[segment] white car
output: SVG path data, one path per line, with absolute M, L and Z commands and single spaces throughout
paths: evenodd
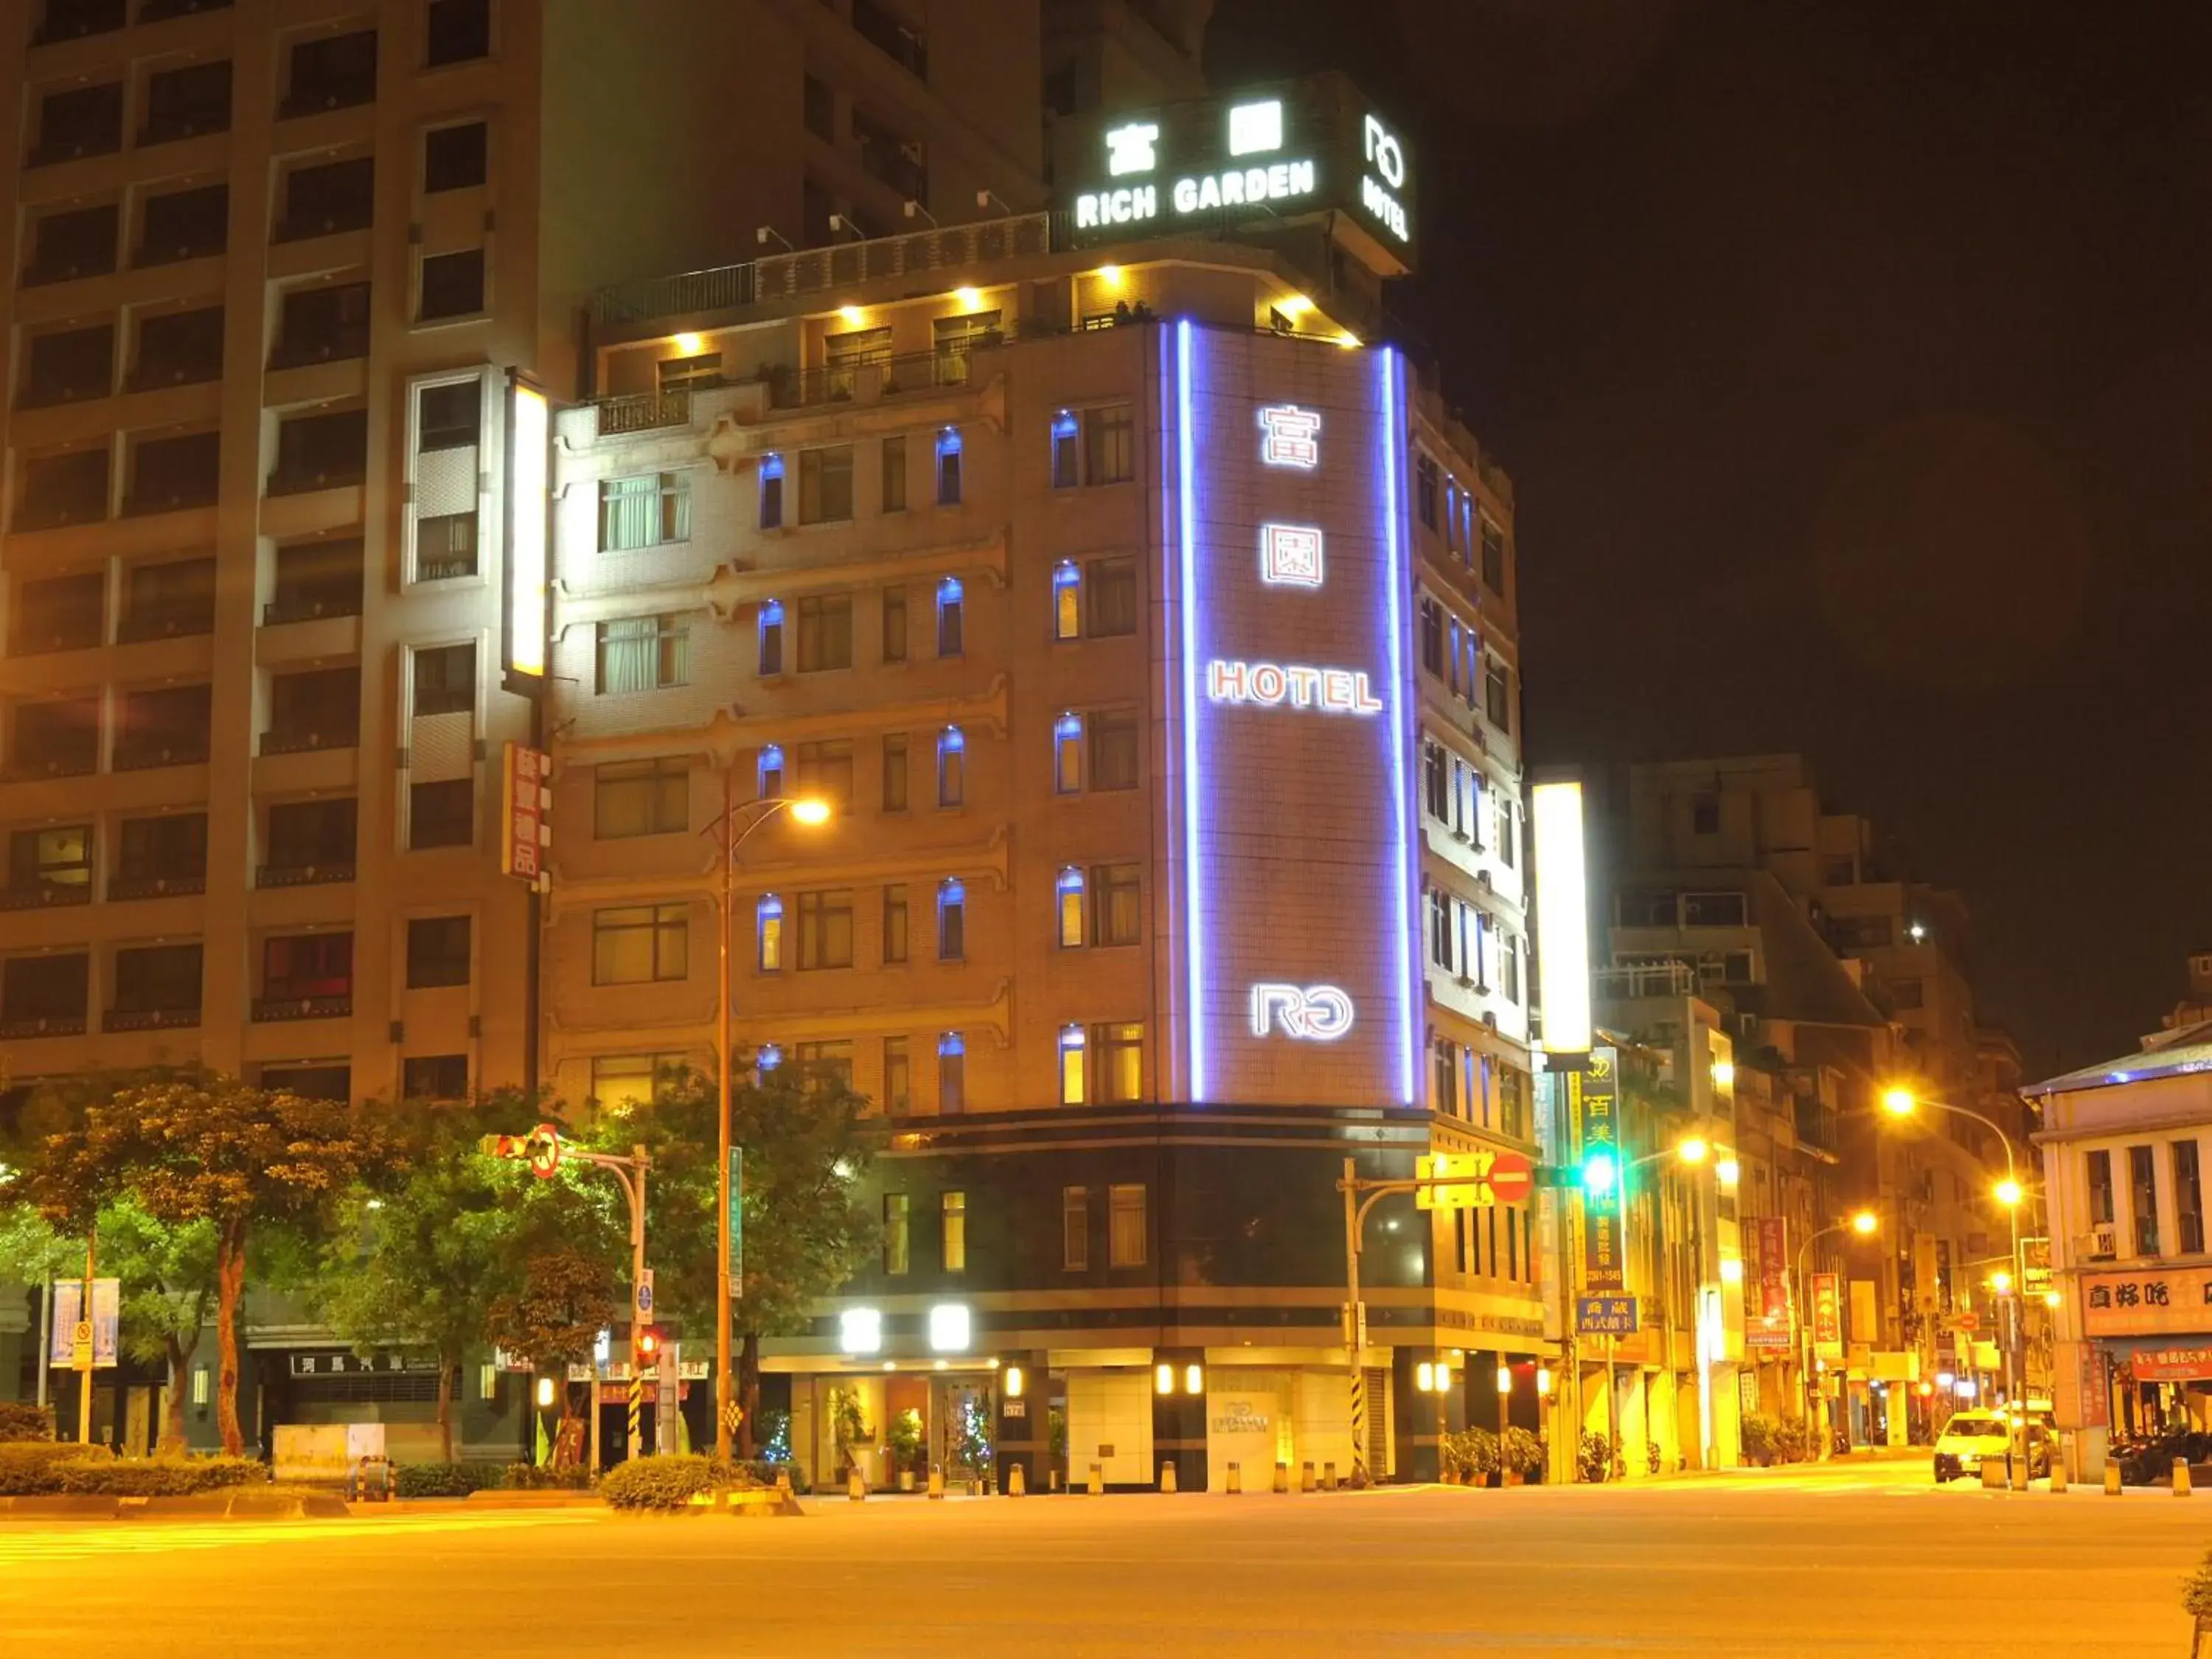
M 2000 1410 L 1960 1412 L 1952 1417 L 1934 1445 L 1934 1477 L 1938 1485 L 1961 1475 L 1977 1475 L 1984 1461 L 2003 1462 L 2011 1436 L 2023 1431 Z M 2023 1427 L 2030 1479 L 2049 1474 L 2054 1446 L 2047 1426 L 2032 1416 Z

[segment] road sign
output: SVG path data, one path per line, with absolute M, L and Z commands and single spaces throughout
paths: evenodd
M 85 1369 L 76 1354 L 80 1330 L 89 1325 L 84 1340 L 90 1343 L 89 1366 L 99 1370 L 118 1364 L 120 1288 L 118 1279 L 95 1278 L 90 1321 L 84 1319 L 83 1280 L 76 1278 L 54 1281 L 51 1286 L 52 1323 L 48 1345 L 49 1364 L 57 1368 Z
M 743 1152 L 741 1147 L 733 1146 L 729 1149 L 729 1164 L 727 1179 L 730 1296 L 734 1298 L 743 1296 L 743 1232 L 742 1229 Z
M 635 1288 L 635 1312 L 640 1320 L 646 1320 L 651 1317 L 654 1307 L 653 1270 L 649 1267 L 641 1271 Z
M 541 1179 L 550 1178 L 557 1170 L 561 1158 L 561 1141 L 557 1126 L 549 1123 L 541 1123 L 532 1133 L 524 1148 L 532 1174 Z
M 2039 1298 L 2047 1295 L 2052 1288 L 2053 1275 L 2051 1239 L 2046 1237 L 2024 1237 L 2020 1241 L 2022 1268 L 2022 1294 L 2030 1298 Z
M 1425 1155 L 1417 1158 L 1416 1175 L 1419 1180 L 1453 1183 L 1416 1188 L 1416 1207 L 1422 1210 L 1449 1210 L 1492 1207 L 1499 1203 L 1516 1203 L 1527 1198 L 1534 1183 L 1534 1170 L 1529 1159 L 1518 1152 L 1478 1151 Z
M 1531 1162 L 1524 1154 L 1510 1152 L 1502 1152 L 1493 1155 L 1488 1177 L 1490 1188 L 1496 1202 L 1508 1204 L 1521 1202 L 1528 1197 L 1534 1184 L 1534 1170 Z
M 1626 1335 L 1636 1334 L 1639 1328 L 1638 1298 L 1632 1295 L 1613 1295 L 1582 1296 L 1577 1297 L 1576 1328 L 1578 1334 Z
M 90 1320 L 78 1320 L 73 1324 L 71 1368 L 78 1370 L 88 1371 L 94 1368 L 94 1327 Z

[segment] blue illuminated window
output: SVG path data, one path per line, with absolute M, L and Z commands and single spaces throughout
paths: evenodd
M 963 441 L 957 428 L 946 428 L 939 434 L 936 446 L 937 483 L 937 500 L 939 506 L 957 505 L 961 501 L 963 485 Z
M 784 608 L 780 601 L 771 599 L 763 603 L 758 612 L 759 673 L 763 677 L 781 674 L 783 671 Z
M 1086 1044 L 1085 1030 L 1079 1025 L 1071 1024 L 1062 1028 L 1059 1036 L 1060 1067 L 1060 1097 L 1061 1104 L 1079 1105 L 1085 1101 Z
M 1051 428 L 1051 483 L 1054 489 L 1074 488 L 1080 484 L 1079 446 L 1079 422 L 1073 412 L 1063 410 L 1054 419 Z
M 1073 641 L 1080 636 L 1082 574 L 1074 562 L 1063 561 L 1055 568 L 1053 576 L 1053 637 L 1059 641 Z
M 763 799 L 780 798 L 783 793 L 784 755 L 780 746 L 769 744 L 759 751 L 757 772 L 757 795 Z
M 759 465 L 760 493 L 759 526 L 764 530 L 781 527 L 783 518 L 784 462 L 780 455 L 771 454 L 763 458 Z
M 964 1040 L 962 1033 L 956 1031 L 947 1031 L 940 1035 L 938 1048 L 939 1056 L 964 1054 Z
M 958 961 L 964 958 L 964 884 L 957 878 L 948 878 L 940 884 L 938 897 L 939 958 L 942 961 Z
M 1062 948 L 1079 948 L 1085 939 L 1085 881 L 1082 870 L 1070 866 L 1060 872 L 1056 883 L 1056 937 Z
M 783 1053 L 780 1045 L 774 1043 L 763 1044 L 757 1052 L 757 1070 L 763 1073 L 773 1071 L 781 1065 L 783 1058 Z
M 939 1112 L 954 1113 L 964 1110 L 964 1043 L 962 1034 L 956 1030 L 941 1033 L 938 1044 Z
M 1079 714 L 1071 713 L 1061 715 L 1054 726 L 1054 763 L 1055 792 L 1062 794 L 1079 793 L 1083 785 L 1082 765 L 1084 721 Z
M 938 654 L 941 657 L 959 656 L 964 647 L 963 591 L 962 583 L 956 578 L 947 577 L 939 583 L 937 597 Z
M 769 894 L 762 896 L 757 905 L 757 964 L 761 972 L 777 972 L 782 966 L 784 907 L 779 895 Z
M 938 744 L 938 802 L 940 807 L 956 807 L 963 805 L 964 799 L 964 736 L 960 728 L 947 726 L 939 734 Z

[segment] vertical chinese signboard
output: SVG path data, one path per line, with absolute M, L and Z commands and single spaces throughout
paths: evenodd
M 1748 1236 L 1754 1240 L 1757 1258 L 1753 1291 L 1745 1312 L 1746 1342 L 1750 1346 L 1785 1350 L 1794 1346 L 1790 1294 L 1786 1219 L 1778 1216 L 1757 1217 Z
M 1567 1073 L 1569 1094 L 1581 1157 L 1586 1164 L 1597 1153 L 1610 1153 L 1620 1171 L 1616 1051 L 1599 1046 L 1591 1049 L 1587 1070 Z M 1626 1174 L 1617 1173 L 1611 1199 L 1588 1197 L 1583 1204 L 1583 1284 L 1590 1291 L 1626 1290 L 1620 1205 L 1625 1201 Z
M 505 745 L 502 774 L 501 872 L 535 884 L 542 873 L 544 848 L 550 840 L 548 824 L 550 800 L 550 757 L 544 752 L 510 742 Z
M 1844 1357 L 1839 1275 L 1833 1273 L 1815 1273 L 1812 1277 L 1812 1328 L 1816 1358 L 1838 1362 Z
M 1187 321 L 1160 331 L 1173 553 L 1164 567 L 1179 708 L 1167 770 L 1176 793 L 1181 929 L 1176 980 L 1184 1097 L 1200 1102 L 1370 1106 L 1415 1104 L 1421 1087 L 1411 795 L 1403 362 L 1395 351 L 1322 349 L 1311 342 L 1210 330 Z

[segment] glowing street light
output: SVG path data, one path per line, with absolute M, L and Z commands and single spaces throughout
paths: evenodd
M 2008 1208 L 2016 1206 L 2023 1200 L 2024 1192 L 2021 1183 L 2015 1179 L 2008 1176 L 1996 1182 L 1993 1191 L 1999 1203 Z
M 826 800 L 817 798 L 800 798 L 792 801 L 787 809 L 790 816 L 803 826 L 817 827 L 827 823 L 832 815 L 832 809 Z
M 1849 1221 L 1851 1231 L 1863 1237 L 1870 1236 L 1877 1231 L 1880 1224 L 1878 1216 L 1872 1211 L 1863 1209 L 1853 1215 Z

